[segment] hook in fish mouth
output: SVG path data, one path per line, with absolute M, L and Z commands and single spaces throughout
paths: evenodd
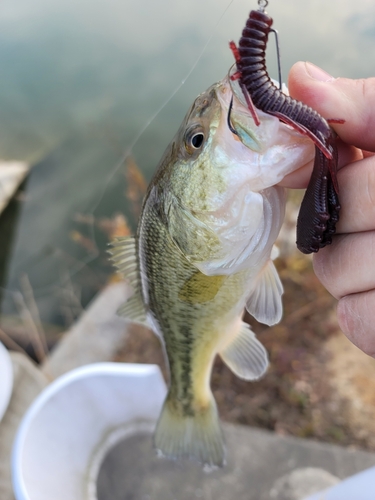
M 227 123 L 228 127 L 232 133 L 238 136 L 239 135 L 235 128 L 233 126 L 231 122 L 231 113 L 233 105 L 233 93 L 232 95 L 228 110 L 227 119 Z

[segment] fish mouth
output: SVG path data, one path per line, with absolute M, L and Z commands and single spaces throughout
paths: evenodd
M 236 64 L 233 64 L 230 68 L 227 75 L 221 82 L 216 92 L 222 108 L 222 112 L 225 113 L 228 131 L 232 132 L 234 138 L 238 140 L 245 146 L 252 151 L 263 155 L 273 141 L 272 137 L 276 137 L 279 133 L 279 119 L 254 107 L 254 111 L 251 111 L 251 101 L 250 97 L 242 87 L 239 78 L 234 77 L 237 71 Z M 288 129 L 293 133 L 292 129 L 287 124 L 282 125 Z M 283 91 L 288 95 L 287 87 L 284 84 Z
M 245 97 L 244 92 L 240 84 L 240 79 L 236 75 L 237 71 L 238 73 L 237 67 L 235 62 L 230 68 L 226 77 L 233 94 L 237 100 L 239 102 L 248 109 L 248 104 Z M 282 91 L 285 95 L 289 96 L 288 87 L 282 82 Z M 279 82 L 273 79 L 270 80 L 279 88 Z M 256 113 L 260 114 L 264 113 L 260 110 L 256 109 Z

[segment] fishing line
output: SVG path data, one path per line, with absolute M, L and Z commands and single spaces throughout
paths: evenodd
M 172 93 L 161 105 L 143 126 L 126 150 L 119 161 L 113 168 L 111 173 L 107 177 L 106 182 L 97 202 L 96 202 L 91 211 L 92 214 L 100 203 L 104 195 L 106 189 L 109 183 L 120 168 L 131 154 L 133 149 L 147 129 L 150 125 L 167 105 L 182 87 L 189 78 L 202 58 L 208 46 L 216 32 L 216 30 L 221 21 L 235 0 L 231 0 L 216 22 L 212 29 L 212 33 L 207 40 L 196 60 L 181 82 Z
M 230 0 L 212 27 L 210 36 L 208 37 L 195 61 L 181 81 L 174 90 L 150 117 L 144 124 L 126 149 L 123 153 L 120 159 L 114 166 L 106 177 L 102 188 L 97 197 L 96 201 L 86 213 L 90 215 L 94 215 L 104 196 L 109 185 L 120 169 L 124 166 L 126 159 L 130 157 L 134 148 L 152 123 L 173 98 L 186 82 L 194 71 L 205 53 L 209 44 L 217 32 L 218 27 L 235 0 Z M 68 292 L 71 292 L 71 279 L 101 254 L 97 244 L 97 239 L 95 236 L 95 219 L 87 225 L 89 236 L 97 250 L 90 253 L 85 257 L 78 259 L 71 255 L 69 260 L 76 260 L 77 262 L 71 265 L 64 257 L 69 257 L 60 248 L 53 245 L 49 249 L 57 258 L 64 270 L 65 278 L 61 278 L 58 283 L 33 288 L 34 296 L 41 297 L 49 293 L 61 292 L 66 286 Z M 46 257 L 43 252 L 43 255 L 35 256 L 31 259 L 35 263 L 28 268 L 31 269 Z M 1 290 L 12 295 L 18 293 L 8 288 L 0 287 Z
M 96 202 L 88 212 L 90 214 L 94 214 L 100 204 L 111 181 L 120 169 L 125 163 L 126 159 L 130 157 L 134 148 L 148 128 L 161 112 L 173 98 L 186 82 L 189 78 L 206 52 L 207 48 L 215 34 L 220 23 L 234 2 L 236 0 L 231 0 L 219 17 L 213 27 L 211 33 L 200 52 L 197 58 L 180 83 L 171 94 L 149 118 L 137 134 L 131 143 L 126 149 L 121 158 L 112 169 L 110 173 L 107 176 L 103 188 L 100 193 Z M 90 254 L 85 258 L 80 260 L 81 265 L 71 268 L 70 273 L 71 278 L 77 273 L 86 265 L 93 260 L 99 255 L 99 250 L 94 254 Z M 91 237 L 93 242 L 97 247 L 95 235 L 94 225 L 93 222 L 90 227 Z

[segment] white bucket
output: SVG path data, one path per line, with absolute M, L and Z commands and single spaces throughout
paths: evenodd
M 97 498 L 96 489 L 96 481 L 101 463 L 109 448 L 128 435 L 145 430 L 152 432 L 161 409 L 166 393 L 166 388 L 160 369 L 155 365 L 104 363 L 97 363 L 76 369 L 60 377 L 45 389 L 32 404 L 22 421 L 15 440 L 12 459 L 12 475 L 14 491 L 17 500 L 93 500 Z
M 0 422 L 4 415 L 9 403 L 12 392 L 13 384 L 13 369 L 11 359 L 9 354 L 4 346 L 0 341 Z

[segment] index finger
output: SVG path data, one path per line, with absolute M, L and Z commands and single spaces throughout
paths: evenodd
M 342 119 L 346 121 L 342 124 L 332 123 L 331 125 L 343 141 L 364 150 L 375 152 L 375 78 L 354 80 L 343 78 L 334 78 L 313 64 L 299 62 L 294 65 L 290 71 L 288 85 L 291 96 L 305 103 L 317 111 L 326 119 Z

